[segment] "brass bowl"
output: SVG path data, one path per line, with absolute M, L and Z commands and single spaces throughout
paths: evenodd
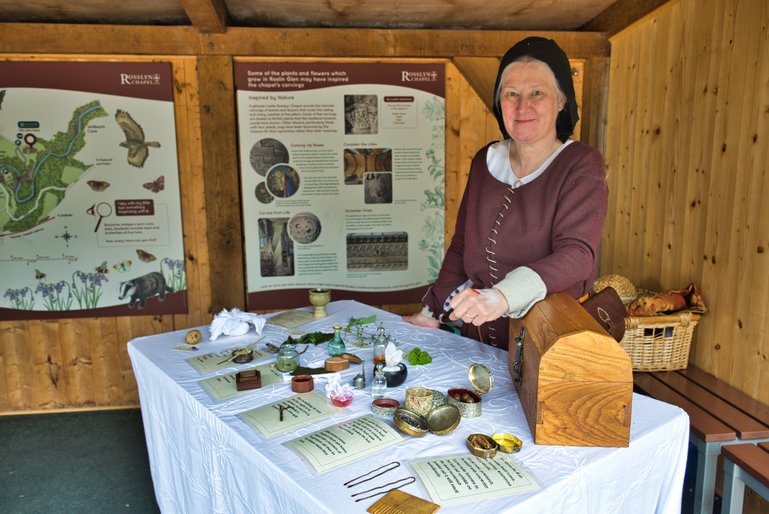
M 496 433 L 492 435 L 492 439 L 499 445 L 499 451 L 507 453 L 515 453 L 519 452 L 522 446 L 522 441 L 514 435 L 507 433 Z
M 435 408 L 428 413 L 426 420 L 430 431 L 435 434 L 440 435 L 445 435 L 454 431 L 458 425 L 461 419 L 461 414 L 459 410 L 456 406 L 448 404 L 444 404 Z
M 398 407 L 393 414 L 394 425 L 402 432 L 415 437 L 423 437 L 427 432 L 429 427 L 424 417 L 416 413 L 402 407 Z

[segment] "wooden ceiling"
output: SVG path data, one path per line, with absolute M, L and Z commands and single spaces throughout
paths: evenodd
M 662 0 L 547 0 L 130 0 L 119 2 L 112 0 L 0 0 L 0 22 L 141 25 L 193 25 L 201 32 L 223 32 L 229 27 L 342 28 L 419 29 L 568 30 L 602 30 L 595 22 L 610 14 L 633 9 L 632 4 L 661 4 Z

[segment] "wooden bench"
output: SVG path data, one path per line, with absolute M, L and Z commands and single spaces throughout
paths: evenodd
M 721 451 L 724 458 L 724 480 L 721 511 L 722 514 L 741 514 L 743 510 L 744 489 L 746 485 L 765 499 L 769 501 L 769 444 L 765 443 L 753 444 L 743 443 L 724 446 Z
M 690 421 L 690 441 L 698 451 L 693 513 L 712 514 L 718 458 L 723 446 L 749 442 L 754 443 L 769 441 L 769 408 L 736 389 L 696 368 L 691 366 L 685 370 L 666 372 L 634 372 L 634 384 L 636 388 L 654 398 L 678 406 L 688 413 Z

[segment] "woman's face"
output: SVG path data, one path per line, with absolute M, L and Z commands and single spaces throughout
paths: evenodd
M 565 100 L 557 89 L 555 77 L 550 68 L 539 60 L 535 62 L 516 62 L 509 65 L 503 75 L 500 85 L 500 105 L 505 128 L 515 142 L 525 144 L 547 141 L 554 141 L 556 137 L 556 117 L 565 105 Z

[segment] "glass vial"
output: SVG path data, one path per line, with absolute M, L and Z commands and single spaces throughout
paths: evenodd
M 374 365 L 385 362 L 385 351 L 387 343 L 387 338 L 384 327 L 380 324 L 377 330 L 377 333 L 374 338 L 373 357 Z
M 387 381 L 383 370 L 380 368 L 376 369 L 372 383 L 372 397 L 376 399 L 385 397 L 387 386 Z
M 334 331 L 335 331 L 333 339 L 329 342 L 328 347 L 328 352 L 330 356 L 336 356 L 340 354 L 345 352 L 346 348 L 344 343 L 341 337 L 341 325 L 334 325 Z
M 277 358 L 276 366 L 279 371 L 284 372 L 292 372 L 299 366 L 299 355 L 294 344 L 287 343 L 283 343 L 280 348 Z

